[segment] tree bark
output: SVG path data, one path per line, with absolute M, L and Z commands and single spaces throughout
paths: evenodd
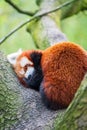
M 56 121 L 55 126 L 55 130 L 69 130 L 67 129 L 74 130 L 86 130 L 87 128 L 87 73 L 86 76 L 85 76 L 83 81 L 82 82 L 82 83 L 75 96 L 72 102 L 69 106 L 61 120 L 60 122 L 59 117 Z
M 87 0 L 76 0 L 74 1 L 70 4 L 62 8 L 61 9 L 61 10 L 56 11 L 52 13 L 42 17 L 37 20 L 32 21 L 34 22 L 29 23 L 29 27 L 28 25 L 27 30 L 31 34 L 35 42 L 36 47 L 41 49 L 45 49 L 51 45 L 52 45 L 59 42 L 66 41 L 67 41 L 67 39 L 65 35 L 61 30 L 61 20 L 67 17 L 69 17 L 75 14 L 76 14 L 81 11 L 86 10 L 87 10 Z M 36 15 L 46 12 L 55 8 L 67 2 L 67 0 L 51 0 L 53 1 L 45 0 L 37 0 L 37 4 L 40 6 L 40 10 L 38 11 Z
M 67 17 L 69 17 L 75 14 L 76 14 L 81 11 L 87 10 L 87 0 L 76 0 L 74 1 L 70 4 L 68 6 L 64 7 L 61 9 L 60 18 L 63 19 Z M 62 4 L 67 2 L 69 0 L 54 0 L 50 2 L 54 2 L 55 4 L 55 6 L 60 6 Z M 43 2 L 43 0 L 36 0 L 38 6 L 39 5 L 40 6 Z M 49 4 L 49 0 L 45 1 L 47 0 L 44 0 L 45 2 Z M 71 1 L 72 1 L 73 0 L 71 0 Z
M 66 41 L 67 41 L 67 39 L 64 33 L 61 31 L 60 26 L 60 13 L 61 15 L 60 11 L 57 11 L 53 13 L 42 17 L 37 20 L 32 21 L 34 22 L 29 23 L 29 26 L 27 27 L 27 31 L 31 34 L 35 42 L 37 48 L 44 49 L 45 49 L 50 46 L 59 42 Z M 40 5 L 40 9 L 36 15 L 46 12 L 53 9 L 54 8 L 55 8 L 59 5 L 59 1 L 57 0 L 53 0 L 51 1 L 47 0 L 43 0 Z

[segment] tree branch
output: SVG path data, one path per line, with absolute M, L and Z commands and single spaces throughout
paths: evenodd
M 33 16 L 35 13 L 27 11 L 21 10 L 18 6 L 17 8 L 17 4 L 16 6 L 11 0 L 5 0 L 8 4 L 12 6 L 14 9 L 20 13 L 30 16 Z
M 75 0 L 70 0 L 72 1 L 68 1 L 64 3 L 56 8 L 49 11 L 45 12 L 41 14 L 38 14 L 34 16 L 30 19 L 28 19 L 28 20 L 24 22 L 20 25 L 14 29 L 8 34 L 3 38 L 0 40 L 0 45 L 5 41 L 13 34 L 27 24 L 32 21 L 39 18 L 40 17 L 41 17 L 50 13 L 52 13 L 58 10 L 59 10 L 64 7 L 72 3 L 73 2 L 75 2 Z

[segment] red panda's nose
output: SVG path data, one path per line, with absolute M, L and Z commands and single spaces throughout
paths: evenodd
M 28 77 L 28 81 L 31 77 L 31 76 L 30 74 Z

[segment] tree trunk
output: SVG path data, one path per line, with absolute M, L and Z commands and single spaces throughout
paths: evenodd
M 72 102 L 69 106 L 61 120 L 60 122 L 59 118 L 56 120 L 55 125 L 55 130 L 86 130 L 87 128 L 87 73 L 86 76 L 85 76 L 83 81 L 74 98 Z
M 37 20 L 32 21 L 34 22 L 29 23 L 29 27 L 28 25 L 27 30 L 32 35 L 33 39 L 35 42 L 36 47 L 41 49 L 45 49 L 51 45 L 52 45 L 59 42 L 66 41 L 67 41 L 67 39 L 65 35 L 62 33 L 60 27 L 61 29 L 61 20 L 67 17 L 69 17 L 83 10 L 87 10 L 87 0 L 74 0 L 72 3 L 64 7 L 57 11 L 50 14 L 46 15 L 42 17 Z M 40 6 L 40 10 L 38 11 L 36 15 L 46 12 L 55 8 L 61 5 L 62 4 L 67 2 L 67 0 L 51 0 L 53 1 L 45 0 L 37 0 L 37 4 Z
M 87 125 L 87 99 L 87 83 L 85 78 L 83 85 L 80 88 L 75 97 L 73 101 L 69 107 L 66 111 L 64 110 L 53 111 L 49 110 L 42 104 L 41 99 L 39 93 L 33 90 L 25 88 L 19 83 L 11 67 L 8 62 L 7 63 L 6 57 L 1 51 L 0 54 L 0 130 L 44 130 L 57 129 L 61 130 L 64 129 L 66 130 L 71 127 L 71 129 L 76 129 L 80 128 L 85 129 Z M 66 36 L 62 33 L 58 27 L 60 25 L 60 21 L 62 12 L 60 11 L 48 15 L 41 18 L 36 21 L 36 20 L 29 24 L 29 26 L 27 30 L 31 33 L 34 40 L 38 48 L 44 49 L 51 45 L 52 45 L 61 41 L 67 41 L 67 40 Z M 38 13 L 48 10 L 54 7 L 59 5 L 59 1 L 57 0 L 47 1 L 49 0 L 43 0 L 40 4 L 41 9 Z M 83 1 L 86 2 L 86 0 Z M 53 120 L 56 119 L 56 121 Z
M 67 41 L 67 39 L 65 35 L 60 29 L 60 13 L 61 15 L 60 11 L 55 12 L 53 13 L 42 17 L 37 20 L 33 21 L 34 22 L 29 23 L 29 25 L 27 29 L 28 32 L 30 32 L 35 42 L 37 48 L 44 49 L 45 49 L 50 46 L 56 43 L 64 41 Z M 52 8 L 56 8 L 59 4 L 59 1 L 57 0 L 53 0 L 51 1 L 47 0 L 43 0 L 40 5 L 40 10 L 37 14 L 37 15 L 48 11 L 54 9 Z
M 61 9 L 60 18 L 63 19 L 67 17 L 69 17 L 75 14 L 76 14 L 81 11 L 87 10 L 87 0 L 73 0 L 74 1 L 71 0 L 70 1 L 73 1 L 71 3 L 72 4 L 70 4 L 65 7 L 64 7 Z M 49 2 L 52 3 L 53 2 L 55 7 L 58 6 L 59 6 L 64 3 L 69 2 L 69 1 L 69 0 L 56 0 L 51 1 L 47 0 L 44 0 L 46 6 L 43 6 L 41 7 L 46 9 L 43 11 L 47 11 L 48 8 L 44 8 L 48 6 L 46 4 L 48 4 L 50 6 Z M 44 4 L 43 3 L 43 0 L 36 0 L 37 4 L 38 5 Z

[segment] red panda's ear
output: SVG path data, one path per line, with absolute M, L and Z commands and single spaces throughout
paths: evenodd
M 42 53 L 42 51 L 33 51 L 30 55 L 31 58 L 33 63 L 34 63 L 34 67 L 37 68 L 39 66 L 37 65 L 41 65 L 40 64 Z
M 9 54 L 8 56 L 7 54 L 7 59 L 12 66 L 14 67 L 15 66 L 17 57 L 22 53 L 22 49 L 19 49 L 17 52 Z

